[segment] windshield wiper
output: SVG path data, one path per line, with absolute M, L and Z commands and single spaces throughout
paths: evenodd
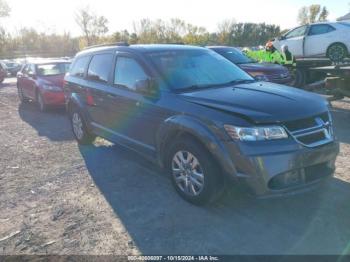
M 254 79 L 235 79 L 237 80 L 233 80 L 222 84 L 220 84 L 220 86 L 235 85 L 239 84 L 248 83 L 256 82 L 256 80 Z
M 235 85 L 245 83 L 249 83 L 256 82 L 256 80 L 252 79 L 238 79 L 223 83 L 212 84 L 194 85 L 189 86 L 181 88 L 176 90 L 178 92 L 188 92 L 188 91 L 204 89 L 210 88 L 214 88 L 226 86 Z
M 214 84 L 205 84 L 201 85 L 193 85 L 181 88 L 175 91 L 181 92 L 185 92 L 195 90 L 205 89 L 207 88 L 216 87 L 220 85 Z

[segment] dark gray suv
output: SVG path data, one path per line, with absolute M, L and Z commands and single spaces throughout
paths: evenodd
M 74 134 L 80 144 L 91 144 L 97 135 L 133 150 L 165 168 L 170 175 L 175 188 L 182 197 L 195 204 L 204 204 L 214 199 L 223 191 L 224 185 L 243 186 L 259 196 L 278 195 L 301 190 L 333 174 L 339 146 L 334 137 L 328 102 L 319 96 L 308 92 L 281 85 L 256 81 L 246 73 L 223 57 L 213 51 L 200 47 L 177 45 L 115 45 L 89 48 L 77 54 L 70 71 L 65 78 L 65 96 Z

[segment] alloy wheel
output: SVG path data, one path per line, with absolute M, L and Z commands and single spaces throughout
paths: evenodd
M 187 151 L 178 151 L 174 156 L 172 160 L 172 174 L 174 178 L 176 184 L 181 191 L 191 196 L 195 196 L 199 195 L 202 191 L 204 187 L 204 175 L 203 170 L 197 158 L 191 153 Z
M 84 134 L 83 127 L 83 123 L 81 118 L 78 113 L 74 112 L 72 118 L 72 122 L 74 134 L 75 134 L 78 140 L 84 139 L 83 138 Z
M 330 47 L 328 53 L 329 53 L 329 57 L 332 61 L 339 62 L 346 56 L 346 51 L 344 47 L 340 45 L 334 45 Z

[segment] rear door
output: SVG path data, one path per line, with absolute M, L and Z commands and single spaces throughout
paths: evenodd
M 330 44 L 336 41 L 336 29 L 330 25 L 328 24 L 317 24 L 315 25 L 311 25 L 305 40 L 305 56 L 309 57 L 312 56 L 323 56 L 325 55 Z
M 110 84 L 113 65 L 114 63 L 114 53 L 99 53 L 92 56 L 91 60 L 88 67 L 86 79 L 87 79 L 85 86 L 84 86 L 87 90 L 87 94 L 90 98 L 89 97 L 90 101 L 87 107 L 89 114 L 93 121 L 92 125 L 96 128 L 98 132 L 102 130 L 108 126 L 108 118 L 110 107 L 109 103 L 110 103 L 109 95 L 113 89 Z

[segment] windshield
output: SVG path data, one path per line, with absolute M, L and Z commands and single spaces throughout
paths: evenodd
M 16 63 L 8 62 L 10 63 L 6 63 L 6 65 L 8 68 L 17 67 L 20 65 Z
M 232 62 L 236 64 L 241 64 L 254 63 L 255 61 L 245 55 L 240 51 L 236 49 L 232 48 L 227 48 L 229 49 L 218 50 L 219 55 L 220 54 Z
M 51 64 L 43 64 L 37 65 L 37 71 L 39 76 L 48 76 L 66 74 L 64 73 L 68 72 L 70 65 L 70 63 L 53 63 Z
M 184 90 L 188 88 L 206 88 L 212 86 L 216 86 L 237 81 L 253 81 L 253 78 L 236 66 L 220 55 L 210 50 L 171 50 L 169 51 L 161 51 L 149 53 L 147 55 L 165 79 L 171 86 L 174 89 L 178 91 Z

